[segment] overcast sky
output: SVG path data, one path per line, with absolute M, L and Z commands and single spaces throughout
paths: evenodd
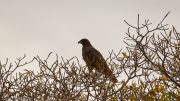
M 168 24 L 176 26 L 177 30 L 180 31 L 180 0 L 0 0 L 0 60 L 4 60 L 6 57 L 12 60 L 25 54 L 29 57 L 39 55 L 43 57 L 47 56 L 49 52 L 54 52 L 65 58 L 69 58 L 75 56 L 81 57 L 81 46 L 76 43 L 82 38 L 88 38 L 94 46 L 96 48 L 103 54 L 105 58 L 108 56 L 108 51 L 114 49 L 116 52 L 125 46 L 122 39 L 126 36 L 125 34 L 127 27 L 123 20 L 126 20 L 131 23 L 135 24 L 137 20 L 137 15 L 139 14 L 142 21 L 147 18 L 155 24 L 162 19 L 167 12 L 171 10 L 171 12 L 166 21 Z

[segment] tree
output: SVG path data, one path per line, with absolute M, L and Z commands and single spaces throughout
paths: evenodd
M 140 19 L 138 14 L 137 26 L 132 25 L 125 21 L 125 22 L 129 27 L 127 32 L 127 36 L 124 41 L 127 45 L 127 50 L 121 50 L 117 53 L 110 51 L 107 60 L 109 67 L 113 72 L 117 78 L 119 82 L 115 84 L 111 84 L 110 80 L 103 75 L 99 73 L 94 71 L 95 76 L 89 74 L 86 66 L 82 66 L 77 57 L 74 57 L 70 59 L 64 59 L 63 57 L 59 57 L 56 53 L 54 60 L 51 52 L 45 60 L 36 55 L 31 61 L 24 62 L 26 57 L 18 58 L 15 63 L 8 62 L 8 58 L 5 63 L 0 62 L 0 101 L 7 100 L 25 100 L 30 101 L 34 100 L 43 101 L 51 100 L 68 101 L 80 100 L 81 101 L 91 100 L 126 101 L 138 101 L 136 100 L 149 101 L 157 100 L 164 101 L 169 101 L 180 100 L 180 34 L 176 31 L 175 27 L 170 28 L 167 24 L 163 24 L 163 22 L 169 13 L 153 28 L 153 24 L 147 20 L 142 24 L 140 24 Z M 26 70 L 22 73 L 18 72 L 17 69 L 26 66 L 35 66 L 30 64 L 36 64 L 38 71 Z

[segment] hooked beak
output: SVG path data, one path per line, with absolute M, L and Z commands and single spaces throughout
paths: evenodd
M 78 44 L 82 43 L 80 42 L 82 41 L 78 41 Z

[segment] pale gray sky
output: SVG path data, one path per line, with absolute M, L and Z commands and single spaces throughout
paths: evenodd
M 125 33 L 127 29 L 127 25 L 122 20 L 126 20 L 131 23 L 136 23 L 138 13 L 141 19 L 149 18 L 155 24 L 162 19 L 167 12 L 171 10 L 171 12 L 166 21 L 168 24 L 176 26 L 177 30 L 180 29 L 180 5 L 180 0 L 0 0 L 0 48 L 0 60 L 3 60 L 7 57 L 13 60 L 18 57 L 23 56 L 23 54 L 27 54 L 30 57 L 36 56 L 37 54 L 43 57 L 47 56 L 49 52 L 54 52 L 65 58 L 69 58 L 75 56 L 81 57 L 81 46 L 76 43 L 82 38 L 88 38 L 95 47 L 103 54 L 106 59 L 109 51 L 113 49 L 117 52 L 119 50 L 124 47 L 123 38 L 125 37 Z

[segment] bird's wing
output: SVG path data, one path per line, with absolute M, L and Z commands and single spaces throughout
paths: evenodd
M 97 50 L 93 47 L 88 47 L 90 48 L 86 48 L 84 51 L 84 57 L 83 57 L 91 73 L 91 70 L 94 68 L 99 72 L 103 73 L 105 76 L 110 78 L 110 80 L 111 78 L 113 82 L 117 82 L 117 80 L 115 76 L 109 68 L 105 60 L 99 51 Z
M 88 52 L 89 56 L 97 58 L 103 58 L 103 57 L 99 51 L 92 47 L 87 49 L 87 54 Z
M 107 65 L 105 60 L 99 51 L 97 50 L 93 47 L 90 47 L 85 50 L 86 52 L 86 54 L 89 60 L 89 63 L 88 64 L 93 67 L 99 71 L 100 70 L 104 70 L 102 69 L 107 68 Z

